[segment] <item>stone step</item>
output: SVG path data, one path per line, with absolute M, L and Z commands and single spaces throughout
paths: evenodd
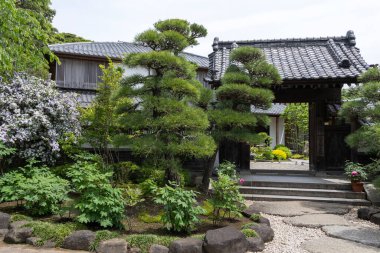
M 331 183 L 315 182 L 317 183 L 311 182 L 305 182 L 299 181 L 301 182 L 273 181 L 256 181 L 246 180 L 243 184 L 243 186 L 262 187 L 266 187 L 287 188 L 293 188 L 312 189 L 316 189 L 337 190 L 351 190 L 351 184 L 349 183 L 338 183 L 340 184 Z M 301 178 L 303 177 L 298 177 Z
M 313 197 L 295 196 L 289 196 L 271 195 L 249 194 L 242 194 L 244 198 L 248 200 L 263 201 L 306 201 L 319 202 L 334 203 L 345 204 L 361 206 L 370 206 L 371 202 L 368 201 L 363 199 L 356 199 L 334 198 Z
M 315 171 L 307 170 L 278 170 L 272 169 L 274 170 L 262 169 L 252 169 L 250 170 L 251 174 L 272 175 L 286 175 L 299 176 L 303 176 L 308 175 L 313 176 L 317 173 Z
M 366 197 L 365 192 L 359 193 L 346 190 L 318 189 L 294 188 L 290 188 L 268 187 L 260 187 L 240 186 L 240 192 L 244 194 L 267 195 L 293 196 L 313 197 L 334 198 L 358 199 L 365 199 Z

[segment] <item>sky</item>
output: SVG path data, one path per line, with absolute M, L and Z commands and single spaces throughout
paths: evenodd
M 151 28 L 156 21 L 171 18 L 177 18 L 186 19 L 191 22 L 204 25 L 208 31 L 208 36 L 199 40 L 199 45 L 185 51 L 205 56 L 212 52 L 211 45 L 215 36 L 222 40 L 245 40 L 336 36 L 345 36 L 348 30 L 353 30 L 356 36 L 357 46 L 360 50 L 365 60 L 370 64 L 380 63 L 380 0 L 228 0 L 89 0 L 52 0 L 52 7 L 57 11 L 53 23 L 59 31 L 73 33 L 93 41 L 123 41 L 132 42 L 135 36 L 145 30 Z

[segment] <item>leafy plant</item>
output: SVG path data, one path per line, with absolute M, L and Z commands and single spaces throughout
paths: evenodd
M 225 175 L 229 177 L 234 180 L 235 180 L 238 178 L 236 172 L 236 165 L 233 163 L 229 161 L 225 161 L 219 165 L 217 171 L 219 176 L 220 175 Z
M 148 253 L 149 249 L 153 244 L 157 244 L 169 247 L 170 243 L 175 240 L 179 239 L 178 237 L 170 236 L 165 236 L 149 234 L 134 234 L 126 236 L 126 240 L 131 247 L 136 247 L 140 248 L 142 253 Z
M 273 150 L 272 153 L 275 159 L 280 161 L 281 160 L 286 160 L 287 156 L 285 152 L 281 150 L 275 149 L 277 150 Z
M 247 238 L 254 237 L 258 237 L 258 234 L 253 230 L 248 228 L 246 229 L 242 229 L 241 231 L 245 236 Z
M 242 230 L 247 229 L 248 229 L 253 226 L 257 224 L 256 222 L 250 222 L 252 223 L 247 223 L 242 226 L 241 228 Z
M 12 214 L 11 216 L 11 220 L 12 222 L 19 221 L 32 221 L 32 218 L 28 216 L 20 214 Z
M 167 229 L 171 231 L 179 232 L 183 232 L 190 233 L 194 227 L 199 221 L 198 215 L 203 214 L 204 210 L 199 206 L 196 205 L 197 202 L 195 198 L 196 196 L 196 192 L 190 190 L 185 190 L 174 185 L 174 187 L 167 185 L 165 187 L 157 189 L 154 200 L 158 204 L 163 205 L 163 209 L 164 213 L 161 220 Z
M 91 161 L 86 161 L 80 160 L 69 168 L 67 175 L 70 178 L 74 188 L 80 195 L 76 201 L 75 208 L 79 210 L 80 214 L 77 216 L 77 220 L 81 223 L 85 223 L 85 224 L 93 222 L 97 223 L 103 227 L 113 227 L 111 226 L 123 227 L 121 222 L 124 217 L 124 201 L 121 189 L 113 188 L 110 183 L 110 179 L 112 176 L 112 172 L 103 172 L 99 169 L 100 165 Z
M 107 230 L 101 230 L 96 232 L 95 240 L 92 242 L 89 248 L 89 250 L 95 252 L 97 249 L 100 243 L 100 242 L 108 240 L 115 238 L 116 238 L 120 235 L 116 232 L 112 232 Z
M 39 221 L 33 221 L 28 224 L 25 226 L 33 228 L 33 236 L 41 238 L 42 242 L 47 242 L 45 241 L 51 240 L 55 242 L 55 247 L 60 247 L 62 244 L 65 238 L 66 237 L 76 230 L 83 229 L 83 227 L 75 223 L 70 223 L 56 224 L 47 222 Z
M 26 179 L 26 178 L 22 172 L 18 171 L 14 171 L 6 173 L 0 178 L 0 202 L 9 202 L 21 200 L 23 199 L 23 192 L 22 188 L 21 188 Z
M 253 214 L 250 216 L 250 220 L 254 221 L 255 222 L 259 222 L 259 221 L 261 217 L 261 215 L 259 214 Z
M 244 200 L 240 193 L 239 194 L 239 189 L 237 183 L 229 178 L 228 176 L 220 175 L 217 181 L 212 180 L 211 182 L 213 191 L 212 196 L 209 201 L 212 205 L 214 209 L 213 214 L 213 219 L 214 223 L 218 222 L 225 218 L 232 218 L 241 217 L 241 212 L 245 206 L 244 204 Z
M 358 163 L 346 161 L 345 166 L 345 173 L 348 178 L 352 181 L 360 181 L 365 180 L 367 179 L 367 175 L 362 165 Z
M 14 154 L 16 151 L 16 149 L 14 148 L 10 148 L 5 145 L 4 144 L 0 139 L 0 175 L 2 175 L 4 170 L 4 164 L 6 163 L 6 159 L 5 158 L 9 156 Z

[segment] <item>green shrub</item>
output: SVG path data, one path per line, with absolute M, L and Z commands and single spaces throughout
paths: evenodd
M 260 220 L 261 216 L 260 214 L 253 214 L 250 216 L 250 220 L 255 221 L 253 222 L 258 222 Z
M 273 149 L 278 150 L 280 150 L 284 152 L 285 152 L 286 156 L 286 159 L 290 158 L 292 155 L 291 150 L 287 147 L 282 145 L 278 145 Z
M 257 235 L 256 231 L 253 230 L 248 228 L 249 229 L 242 229 L 241 231 L 245 236 L 247 238 L 254 237 L 258 237 L 258 233 Z
M 285 152 L 281 150 L 273 150 L 272 153 L 275 159 L 280 161 L 281 160 L 286 160 L 287 157 Z
M 225 175 L 229 177 L 234 180 L 238 179 L 237 178 L 236 169 L 236 165 L 233 163 L 229 161 L 225 161 L 219 165 L 217 171 L 219 176 L 220 175 Z
M 33 236 L 41 238 L 42 243 L 47 241 L 50 240 L 54 241 L 56 246 L 57 247 L 61 246 L 65 238 L 66 237 L 76 230 L 82 229 L 83 227 L 75 223 L 53 224 L 53 223 L 38 221 L 33 221 L 28 224 L 25 226 L 33 228 Z
M 140 248 L 142 253 L 148 253 L 151 245 L 156 244 L 162 245 L 168 247 L 172 241 L 179 239 L 178 237 L 170 236 L 164 236 L 149 234 L 135 234 L 131 235 L 127 235 L 126 240 L 131 247 L 136 247 Z
M 145 223 L 160 223 L 162 218 L 162 216 L 163 214 L 161 213 L 157 215 L 151 215 L 146 212 L 143 212 L 139 214 L 138 217 L 139 220 Z
M 31 217 L 20 214 L 14 214 L 12 215 L 11 216 L 11 220 L 12 222 L 19 221 L 32 221 L 32 218 Z
M 108 172 L 101 172 L 99 167 L 100 165 L 91 161 L 79 161 L 72 166 L 71 166 L 67 174 L 71 181 L 75 189 L 80 195 L 76 201 L 75 208 L 79 210 L 80 214 L 77 216 L 77 220 L 81 223 L 85 223 L 85 224 L 94 222 L 99 224 L 102 227 L 110 227 L 115 226 L 121 228 L 122 226 L 122 221 L 124 217 L 124 201 L 121 189 L 113 188 L 109 181 L 112 176 L 112 173 Z
M 303 159 L 306 157 L 304 155 L 300 154 L 295 154 L 290 157 L 293 159 Z
M 232 180 L 227 176 L 221 175 L 216 181 L 212 180 L 211 182 L 213 191 L 212 196 L 209 201 L 212 205 L 214 209 L 213 215 L 213 219 L 214 223 L 219 221 L 225 218 L 232 218 L 241 217 L 241 212 L 245 206 L 244 204 L 244 200 L 241 194 L 240 194 L 238 186 L 236 182 Z
M 367 173 L 365 172 L 365 168 L 359 163 L 357 163 L 346 161 L 345 166 L 345 173 L 348 178 L 353 181 L 359 181 L 366 180 L 367 178 Z
M 161 220 L 167 229 L 171 231 L 180 232 L 185 232 L 190 233 L 194 227 L 199 221 L 198 215 L 203 214 L 204 210 L 199 206 L 197 206 L 196 195 L 195 191 L 189 190 L 185 190 L 182 188 L 173 186 L 166 185 L 165 187 L 157 189 L 155 198 L 154 199 L 155 203 L 163 205 L 163 209 L 164 213 Z
M 153 196 L 155 191 L 157 188 L 158 187 L 156 182 L 151 179 L 148 179 L 143 182 L 139 184 L 140 189 L 141 189 L 144 196 L 151 197 Z
M 26 180 L 26 178 L 23 173 L 22 173 L 18 171 L 14 171 L 6 173 L 0 177 L 0 202 L 9 202 L 21 200 L 23 199 L 23 193 L 22 186 L 23 184 Z
M 114 174 L 113 175 L 113 179 L 115 183 L 120 184 L 127 183 L 129 180 L 133 182 L 136 182 L 135 172 L 139 170 L 139 167 L 135 164 L 129 161 L 125 161 L 127 162 L 122 162 L 113 164 L 113 170 Z
M 247 229 L 248 229 L 252 226 L 256 225 L 258 223 L 254 222 L 249 223 L 245 224 L 241 227 L 242 230 Z
M 90 251 L 96 251 L 100 243 L 100 242 L 108 240 L 115 238 L 116 238 L 120 235 L 116 232 L 112 232 L 107 230 L 99 230 L 101 231 L 97 231 L 96 234 L 95 240 L 92 242 L 89 248 Z

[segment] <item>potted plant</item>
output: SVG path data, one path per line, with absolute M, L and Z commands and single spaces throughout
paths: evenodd
M 350 162 L 346 162 L 345 167 L 345 173 L 351 181 L 352 189 L 355 192 L 363 192 L 364 190 L 363 183 L 362 181 L 367 179 L 367 175 L 362 165 L 358 163 Z

